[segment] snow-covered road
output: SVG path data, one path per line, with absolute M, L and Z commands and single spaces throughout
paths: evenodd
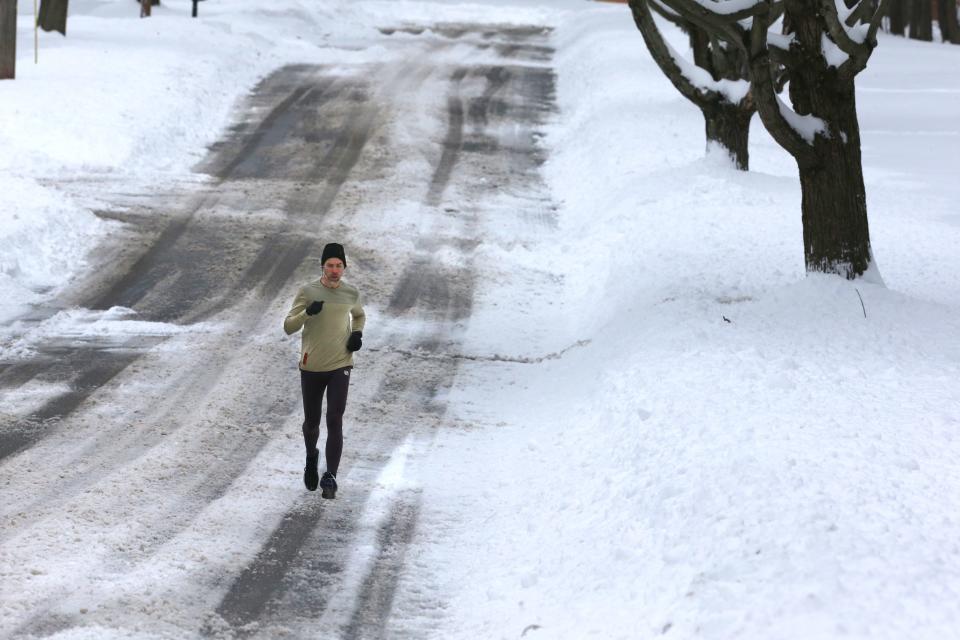
M 479 266 L 472 261 L 477 225 L 491 206 L 501 210 L 520 198 L 531 228 L 556 224 L 539 171 L 543 158 L 537 139 L 553 107 L 554 85 L 547 28 L 448 24 L 434 28 L 399 24 L 381 31 L 387 62 L 332 66 L 287 65 L 262 81 L 235 118 L 237 123 L 199 168 L 213 178 L 168 185 L 165 194 L 115 193 L 101 216 L 126 226 L 95 254 L 97 262 L 77 287 L 20 321 L 19 360 L 0 365 L 0 389 L 35 389 L 37 402 L 7 414 L 0 435 L 0 480 L 6 497 L 0 511 L 0 555 L 4 568 L 4 638 L 82 629 L 102 637 L 115 633 L 272 637 L 322 632 L 323 637 L 380 637 L 389 623 L 394 590 L 420 510 L 420 491 L 403 483 L 402 469 L 444 424 L 446 393 L 464 361 L 459 336 L 470 314 Z M 349 279 L 364 293 L 370 318 L 348 406 L 340 495 L 332 504 L 302 489 L 299 391 L 295 339 L 282 337 L 280 323 L 298 285 L 316 276 L 321 247 L 330 240 L 347 244 Z

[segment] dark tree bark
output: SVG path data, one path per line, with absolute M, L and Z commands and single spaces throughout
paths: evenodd
M 854 81 L 838 79 L 832 87 L 828 84 L 808 88 L 810 110 L 830 124 L 829 136 L 815 136 L 813 147 L 816 157 L 815 162 L 798 164 L 802 195 L 801 204 L 806 266 L 808 271 L 825 272 L 839 272 L 849 278 L 862 274 L 869 268 L 871 261 L 869 230 L 862 167 L 859 128 L 855 103 Z
M 38 16 L 38 26 L 45 31 L 56 31 L 66 36 L 68 5 L 68 0 L 41 0 Z
M 815 116 L 824 123 L 826 130 L 819 134 L 796 156 L 803 195 L 801 203 L 806 271 L 838 273 L 850 279 L 861 275 L 869 268 L 872 260 L 862 167 L 859 128 L 855 102 L 855 75 L 864 67 L 872 49 L 850 40 L 831 0 L 791 0 L 787 5 L 796 44 L 790 51 L 797 57 L 788 67 L 791 102 L 798 116 Z M 848 50 L 850 68 L 831 67 L 820 53 L 824 34 L 841 41 Z M 765 108 L 767 118 L 784 116 Z M 854 56 L 864 56 L 860 64 Z
M 140 6 L 140 18 L 152 16 L 152 6 L 158 6 L 161 4 L 160 0 L 135 0 Z
M 909 38 L 928 42 L 933 40 L 932 31 L 932 5 L 931 0 L 911 0 L 910 27 L 909 34 Z
M 871 268 L 872 258 L 861 160 L 859 127 L 856 113 L 854 78 L 865 66 L 876 45 L 876 32 L 886 9 L 885 1 L 875 8 L 870 0 L 853 0 L 847 4 L 850 14 L 840 16 L 833 0 L 760 0 L 737 11 L 723 14 L 693 0 L 663 0 L 669 7 L 717 37 L 736 44 L 749 53 L 751 89 L 761 120 L 774 139 L 797 161 L 802 191 L 802 216 L 806 271 L 836 274 L 854 280 Z M 779 101 L 776 92 L 781 71 L 789 79 L 792 111 Z M 787 36 L 769 34 L 778 5 L 783 7 Z M 867 26 L 866 32 L 851 28 L 861 24 Z
M 684 30 L 689 35 L 695 65 L 708 72 L 714 81 L 726 80 L 748 82 L 748 67 L 745 54 L 735 47 L 724 47 L 705 30 L 669 12 L 659 5 L 657 0 L 628 0 L 635 22 L 655 62 L 681 94 L 699 108 L 704 116 L 707 145 L 716 144 L 725 150 L 738 169 L 749 170 L 748 138 L 750 122 L 756 110 L 749 92 L 736 103 L 719 91 L 696 86 L 677 63 L 653 18 L 651 8 Z
M 0 79 L 15 79 L 16 55 L 17 0 L 0 0 Z
M 939 0 L 938 5 L 938 23 L 940 28 L 942 41 L 954 44 L 960 44 L 960 25 L 958 25 L 957 6 L 955 0 Z
M 745 171 L 749 169 L 749 155 L 748 148 L 750 123 L 755 112 L 751 104 L 749 109 L 723 101 L 700 107 L 705 120 L 705 133 L 707 142 L 719 145 L 728 153 L 738 169 Z
M 909 21 L 909 0 L 891 0 L 889 11 L 889 27 L 890 33 L 902 36 L 906 36 L 906 28 Z

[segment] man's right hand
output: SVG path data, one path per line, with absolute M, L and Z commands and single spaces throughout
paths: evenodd
M 305 311 L 308 316 L 312 316 L 317 314 L 321 312 L 323 305 L 323 301 L 313 301 L 306 307 Z

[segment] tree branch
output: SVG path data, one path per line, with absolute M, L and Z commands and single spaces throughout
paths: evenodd
M 752 6 L 749 10 L 745 10 L 732 14 L 719 14 L 693 0 L 660 0 L 663 4 L 667 6 L 685 19 L 724 40 L 747 51 L 745 40 L 747 32 L 737 21 L 753 15 L 764 2 Z
M 851 79 L 864 69 L 874 49 L 877 45 L 876 34 L 886 13 L 889 0 L 881 0 L 870 21 L 863 43 L 859 44 L 856 53 L 850 54 L 850 58 L 838 68 L 839 75 L 844 78 Z M 829 27 L 831 22 L 828 18 L 826 21 Z M 864 4 L 869 0 L 863 0 Z M 827 2 L 831 0 L 820 0 Z
M 690 28 L 690 24 L 677 14 L 659 3 L 658 0 L 649 0 L 648 5 L 659 15 L 684 31 L 686 31 Z
M 840 18 L 837 11 L 835 0 L 819 0 L 820 9 L 827 29 L 831 39 L 839 48 L 851 58 L 859 57 L 866 45 L 851 38 Z
M 765 19 L 768 25 L 768 28 L 784 14 L 785 10 L 785 3 L 779 0 L 775 0 L 772 4 L 769 5 L 767 16 Z
M 726 22 L 739 22 L 760 14 L 768 14 L 771 8 L 766 0 L 754 0 L 753 4 L 736 11 L 727 12 L 727 7 L 733 3 L 729 1 L 724 1 L 720 2 L 709 0 L 702 2 L 697 0 L 693 0 L 691 4 L 694 5 L 704 12 L 723 18 Z
M 876 34 L 882 23 L 883 18 L 886 16 L 889 4 L 889 0 L 880 0 L 876 11 L 870 20 L 870 26 L 867 34 L 866 41 L 870 44 L 871 48 L 875 48 L 877 44 Z
M 685 75 L 673 56 L 670 47 L 663 38 L 650 12 L 648 0 L 628 0 L 637 28 L 641 33 L 651 55 L 656 63 L 678 91 L 686 98 L 701 108 L 722 98 L 718 93 L 697 86 Z
M 767 44 L 767 31 L 769 23 L 762 14 L 754 19 L 751 31 L 750 65 L 753 97 L 759 114 L 765 126 L 775 140 L 796 159 L 799 166 L 813 166 L 817 160 L 814 149 L 788 121 L 780 110 L 780 103 L 775 86 L 769 48 Z
M 872 5 L 872 0 L 862 0 L 856 7 L 856 8 L 850 11 L 844 20 L 844 24 L 851 29 L 857 22 L 866 21 L 866 17 L 869 9 Z

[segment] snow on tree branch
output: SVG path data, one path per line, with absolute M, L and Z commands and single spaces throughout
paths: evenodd
M 713 93 L 722 96 L 725 101 L 735 105 L 740 103 L 750 91 L 750 82 L 744 79 L 738 80 L 730 80 L 726 79 L 714 80 L 707 71 L 692 63 L 682 55 L 665 43 L 667 50 L 684 76 L 693 86 L 706 95 Z
M 828 128 L 825 122 L 821 119 L 812 115 L 802 115 L 798 114 L 794 111 L 781 100 L 779 96 L 775 96 L 778 106 L 780 114 L 799 136 L 803 138 L 808 144 L 812 145 L 816 135 L 828 135 Z
M 630 5 L 637 26 L 644 38 L 654 60 L 678 91 L 689 100 L 699 105 L 718 98 L 698 71 L 712 81 L 707 72 L 693 65 L 671 47 L 663 37 L 655 23 L 649 9 L 651 5 L 656 5 L 657 0 L 632 0 Z M 683 21 L 678 14 L 677 19 Z
M 806 137 L 802 131 L 808 132 L 812 129 L 804 126 L 794 126 L 789 114 L 794 112 L 783 105 L 778 96 L 771 61 L 771 49 L 767 43 L 770 22 L 760 17 L 755 20 L 750 33 L 750 64 L 753 95 L 761 119 L 773 138 L 797 160 L 798 164 L 804 165 L 813 163 L 816 159 L 812 145 L 812 138 Z
M 703 27 L 672 4 L 673 0 L 627 0 L 636 24 L 653 59 L 678 91 L 699 108 L 703 115 L 708 148 L 715 144 L 724 149 L 740 171 L 749 169 L 748 139 L 751 120 L 756 111 L 750 91 L 747 49 L 741 35 L 732 27 L 729 35 L 736 40 L 732 45 L 713 30 Z M 673 49 L 660 31 L 652 12 L 657 13 L 680 27 L 688 36 L 692 58 Z
M 869 3 L 862 0 L 853 6 L 848 8 L 843 0 L 832 0 L 831 4 L 837 15 L 844 26 L 852 29 L 859 22 L 863 7 Z M 855 34 L 848 31 L 848 35 L 858 42 L 863 42 L 862 34 Z M 857 35 L 861 35 L 858 39 Z
M 784 34 L 769 32 L 767 36 L 769 46 L 784 51 L 789 51 L 791 46 L 796 40 L 795 34 Z
M 849 60 L 850 56 L 833 42 L 825 32 L 821 36 L 821 52 L 827 64 L 834 67 L 840 67 Z
M 849 28 L 844 21 L 853 11 L 846 8 L 842 0 L 820 0 L 820 5 L 827 29 L 833 42 L 842 50 L 850 56 L 856 55 L 857 51 L 864 46 L 864 41 L 866 37 L 868 27 L 859 23 Z
M 714 101 L 721 99 L 733 105 L 739 104 L 750 92 L 750 82 L 745 79 L 734 80 L 726 79 L 715 80 L 708 71 L 696 65 L 674 49 L 662 36 L 653 21 L 648 8 L 652 8 L 662 15 L 662 11 L 669 11 L 680 22 L 684 22 L 684 16 L 658 0 L 637 0 L 630 3 L 638 27 L 645 38 L 655 60 L 677 89 L 691 101 L 699 104 L 705 101 Z
M 759 5 L 767 4 L 767 0 L 692 0 L 694 2 L 713 14 L 726 17 L 732 20 L 740 20 L 755 15 Z
M 745 48 L 744 41 L 745 30 L 737 22 L 742 18 L 735 18 L 729 15 L 722 15 L 714 13 L 711 8 L 703 6 L 699 0 L 661 0 L 662 4 L 670 8 L 685 19 L 732 44 Z M 725 4 L 716 2 L 708 2 L 712 5 Z
M 653 59 L 678 91 L 690 101 L 698 104 L 706 98 L 690 80 L 677 63 L 677 56 L 662 36 L 656 24 L 650 11 L 650 0 L 631 0 L 629 4 L 636 24 L 644 39 Z
M 862 0 L 851 8 L 847 7 L 843 0 L 819 0 L 819 4 L 830 39 L 835 46 L 848 57 L 838 65 L 834 62 L 841 57 L 828 46 L 823 47 L 824 55 L 830 65 L 837 67 L 842 75 L 851 78 L 864 69 L 871 54 L 876 45 L 876 33 L 885 14 L 888 0 L 881 0 L 877 8 L 868 20 L 864 20 L 872 6 L 871 0 Z
M 768 26 L 783 14 L 784 4 L 782 0 L 658 0 L 664 5 L 674 11 L 684 19 L 706 30 L 718 38 L 747 50 L 746 40 L 756 16 L 765 16 L 765 22 Z

